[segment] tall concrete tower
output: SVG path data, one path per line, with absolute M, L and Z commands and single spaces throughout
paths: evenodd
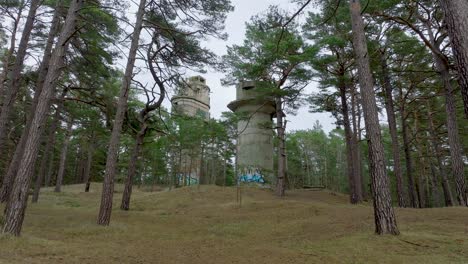
M 272 182 L 272 176 L 274 167 L 273 156 L 273 139 L 272 118 L 275 112 L 275 105 L 274 101 L 259 97 L 259 92 L 256 88 L 254 82 L 242 82 L 237 85 L 236 92 L 236 100 L 228 104 L 228 108 L 237 113 L 242 113 L 247 118 L 238 122 L 237 159 L 239 170 L 239 180 L 242 182 L 255 182 L 259 183 Z
M 197 116 L 208 120 L 210 117 L 210 89 L 206 84 L 206 80 L 201 76 L 194 76 L 187 79 L 185 83 L 180 87 L 179 87 L 176 95 L 171 99 L 172 107 L 172 112 L 182 115 L 190 116 L 194 117 Z M 202 162 L 200 153 L 200 149 L 196 148 L 194 149 L 183 149 L 180 158 L 180 162 L 177 173 L 179 184 L 184 185 L 200 184 L 200 178 L 202 167 Z
M 178 88 L 177 95 L 171 98 L 172 107 L 173 107 L 172 111 L 189 116 L 199 116 L 209 120 L 210 102 L 210 88 L 206 84 L 206 80 L 201 76 L 194 76 L 187 79 L 185 84 Z

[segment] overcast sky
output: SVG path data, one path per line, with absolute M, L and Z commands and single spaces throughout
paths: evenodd
M 252 16 L 264 12 L 271 5 L 279 5 L 284 9 L 292 12 L 297 10 L 297 6 L 290 3 L 290 0 L 232 0 L 235 10 L 228 14 L 226 22 L 226 31 L 229 36 L 228 41 L 215 40 L 211 40 L 203 44 L 220 56 L 226 54 L 226 47 L 235 44 L 242 44 L 245 32 L 245 22 L 249 21 Z M 207 79 L 207 84 L 211 89 L 211 116 L 214 118 L 219 118 L 222 112 L 228 111 L 227 104 L 235 99 L 235 88 L 222 86 L 220 80 L 224 77 L 223 74 L 214 70 L 209 70 L 209 72 L 202 75 Z M 318 120 L 322 125 L 325 131 L 328 132 L 335 128 L 334 120 L 329 113 L 315 113 L 313 114 L 308 112 L 308 106 L 304 105 L 298 112 L 296 116 L 288 115 L 287 119 L 288 121 L 287 130 L 295 130 L 312 128 L 314 123 Z M 306 90 L 306 93 L 312 93 L 316 88 L 316 84 L 312 82 Z M 164 105 L 170 109 L 170 103 L 167 99 Z M 151 78 L 148 76 L 143 76 L 144 79 Z

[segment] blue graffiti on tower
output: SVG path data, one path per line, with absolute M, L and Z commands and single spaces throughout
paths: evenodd
M 239 177 L 239 182 L 250 183 L 259 183 L 264 184 L 265 182 L 264 178 L 260 171 L 261 170 L 255 169 L 247 169 L 249 170 L 245 170 Z
M 185 175 L 179 174 L 176 176 L 178 177 L 178 181 L 179 183 L 183 183 L 184 181 L 184 177 L 185 179 L 185 183 L 188 185 L 193 185 L 198 184 L 198 179 L 190 176 L 189 175 Z

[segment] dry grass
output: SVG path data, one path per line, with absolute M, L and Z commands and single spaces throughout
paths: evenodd
M 169 192 L 141 192 L 135 189 L 131 212 L 119 211 L 121 192 L 116 193 L 112 218 L 110 227 L 100 227 L 95 224 L 100 196 L 97 184 L 93 184 L 91 193 L 82 192 L 83 186 L 65 186 L 62 193 L 58 194 L 46 189 L 42 196 L 39 204 L 30 204 L 21 238 L 0 236 L 0 263 L 426 263 L 468 263 L 468 208 L 422 209 L 397 209 L 398 221 L 402 236 L 374 236 L 372 210 L 369 205 L 352 206 L 347 204 L 347 197 L 326 192 L 302 191 L 289 192 L 285 199 L 275 198 L 269 191 L 245 187 L 243 194 L 243 203 L 241 209 L 236 203 L 236 189 L 208 186 L 183 188 Z

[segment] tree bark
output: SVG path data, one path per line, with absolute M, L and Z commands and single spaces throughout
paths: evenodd
M 466 191 L 466 185 L 464 173 L 464 167 L 462 146 L 458 132 L 458 127 L 456 118 L 455 99 L 453 93 L 453 88 L 451 82 L 451 78 L 449 70 L 449 60 L 442 52 L 440 46 L 442 44 L 440 40 L 436 41 L 432 27 L 432 24 L 425 20 L 420 19 L 426 27 L 429 39 L 432 54 L 436 69 L 441 78 L 444 87 L 446 104 L 445 105 L 446 109 L 447 127 L 449 148 L 451 159 L 452 171 L 455 181 L 457 194 L 457 198 L 459 205 L 468 206 L 468 203 Z
M 7 138 L 9 123 L 18 92 L 21 84 L 21 75 L 26 55 L 31 33 L 33 29 L 37 10 L 40 6 L 41 0 L 32 0 L 30 6 L 25 24 L 17 52 L 14 65 L 12 69 L 11 78 L 9 81 L 8 88 L 2 106 L 0 114 L 0 155 L 5 155 L 7 148 Z
M 50 61 L 50 66 L 45 80 L 45 84 L 37 105 L 36 112 L 32 121 L 32 125 L 27 138 L 26 144 L 26 148 L 23 154 L 22 161 L 14 183 L 6 209 L 4 225 L 2 229 L 3 233 L 10 233 L 16 236 L 20 235 L 25 213 L 27 202 L 29 187 L 32 178 L 39 149 L 41 136 L 40 132 L 45 123 L 50 104 L 49 102 L 54 93 L 57 80 L 60 76 L 63 69 L 64 59 L 70 37 L 74 34 L 76 22 L 80 8 L 85 0 L 73 0 L 70 4 L 65 22 Z
M 455 180 L 458 203 L 463 206 L 468 206 L 464 168 L 463 156 L 460 138 L 458 132 L 458 127 L 456 118 L 455 101 L 453 93 L 453 88 L 451 84 L 451 78 L 448 66 L 445 61 L 436 54 L 432 53 L 434 58 L 437 70 L 441 76 L 444 87 L 446 104 L 445 102 L 447 118 L 446 124 L 447 128 L 449 148 L 451 159 L 452 172 Z
M 373 200 L 376 234 L 389 234 L 398 235 L 399 233 L 394 212 L 392 205 L 389 183 L 389 179 L 386 171 L 385 160 L 378 114 L 374 89 L 374 84 L 370 68 L 367 47 L 366 36 L 365 38 L 363 20 L 361 16 L 361 6 L 359 0 L 350 0 L 350 7 L 354 50 L 358 69 L 360 87 L 365 120 L 366 134 L 368 140 L 369 152 L 370 168 L 372 183 Z
M 118 155 L 119 144 L 121 132 L 126 110 L 129 90 L 137 53 L 142 25 L 146 0 L 140 0 L 138 11 L 136 17 L 135 29 L 132 35 L 132 40 L 127 62 L 125 74 L 123 78 L 114 122 L 108 149 L 103 187 L 101 199 L 101 203 L 97 221 L 98 225 L 109 225 L 112 208 L 112 201 L 114 189 L 114 180 L 116 171 Z
M 464 104 L 465 117 L 468 119 L 468 17 L 467 13 L 468 7 L 468 2 L 465 0 L 440 0 L 441 6 L 445 15 L 444 19 L 447 26 L 448 34 L 450 38 L 458 73 L 458 80 L 461 91 Z
M 405 201 L 403 187 L 403 179 L 401 166 L 400 153 L 400 148 L 398 140 L 397 131 L 394 103 L 393 101 L 392 88 L 388 68 L 385 51 L 381 50 L 380 56 L 383 79 L 383 85 L 385 96 L 385 102 L 387 117 L 391 139 L 392 149 L 392 153 L 394 164 L 394 170 L 397 186 L 397 193 L 398 203 L 399 207 L 405 207 Z
M 132 155 L 130 161 L 128 168 L 128 172 L 126 180 L 120 208 L 127 211 L 130 207 L 130 200 L 132 192 L 133 180 L 136 174 L 137 165 L 141 150 L 144 140 L 148 127 L 147 123 L 143 123 L 139 131 L 136 136 L 136 140 Z
M 61 192 L 61 188 L 65 172 L 66 164 L 66 160 L 68 152 L 68 148 L 70 141 L 72 129 L 73 121 L 71 118 L 68 122 L 65 136 L 64 140 L 62 144 L 62 148 L 60 157 L 59 166 L 57 177 L 56 184 L 54 191 L 57 192 Z

